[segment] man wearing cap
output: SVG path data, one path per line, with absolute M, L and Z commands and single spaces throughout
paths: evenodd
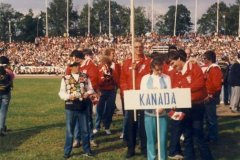
M 74 133 L 75 126 L 77 121 L 79 122 L 79 126 L 78 126 L 81 132 L 81 134 L 83 150 L 85 153 L 84 155 L 89 156 L 93 156 L 90 146 L 89 135 L 88 115 L 87 104 L 87 100 L 86 100 L 89 96 L 90 94 L 94 93 L 91 83 L 87 75 L 79 71 L 79 62 L 75 62 L 70 65 L 69 65 L 71 72 L 71 74 L 63 76 L 59 93 L 60 98 L 65 101 L 66 123 L 66 139 L 64 149 L 64 158 L 69 158 L 71 155 Z

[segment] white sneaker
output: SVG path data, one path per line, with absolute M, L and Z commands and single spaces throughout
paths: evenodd
M 97 134 L 99 130 L 95 129 L 93 129 L 93 134 Z
M 111 133 L 110 129 L 105 129 L 106 134 L 108 135 L 112 134 Z
M 93 147 L 98 147 L 98 144 L 93 140 L 90 141 L 90 146 Z
M 121 139 L 123 139 L 123 135 L 124 137 L 123 133 L 121 133 L 120 138 Z
M 174 160 L 183 160 L 184 158 L 182 155 L 178 154 L 173 156 L 168 156 L 169 159 Z
M 183 134 L 182 134 L 180 138 L 181 141 L 184 141 L 185 138 Z

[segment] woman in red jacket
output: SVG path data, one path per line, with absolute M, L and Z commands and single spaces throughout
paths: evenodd
M 117 90 L 119 84 L 120 66 L 114 62 L 115 49 L 106 49 L 105 54 L 101 59 L 101 64 L 99 65 L 98 78 L 99 76 L 98 87 L 100 92 L 100 96 L 99 103 L 97 104 L 95 129 L 92 132 L 96 134 L 100 129 L 100 125 L 101 121 L 103 122 L 105 129 L 105 131 L 107 135 L 111 134 L 110 127 L 110 126 L 112 122 L 112 117 L 114 113 L 115 107 L 115 102 Z

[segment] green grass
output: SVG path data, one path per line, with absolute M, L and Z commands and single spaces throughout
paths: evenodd
M 64 142 L 65 140 L 65 119 L 64 104 L 58 96 L 58 93 L 60 85 L 60 79 L 45 79 L 31 78 L 27 79 L 19 78 L 15 80 L 13 93 L 7 119 L 7 125 L 12 131 L 8 133 L 8 135 L 4 137 L 0 137 L 0 159 L 3 160 L 37 160 L 35 159 L 44 160 L 55 160 L 62 159 Z M 240 146 L 240 122 L 239 118 L 227 118 L 219 117 L 220 141 L 218 145 L 212 145 L 210 146 L 214 155 L 217 160 L 239 160 L 240 156 L 239 152 Z M 107 136 L 101 131 L 95 140 L 101 145 L 97 148 L 93 148 L 94 152 L 97 153 L 96 157 L 90 159 L 109 160 L 119 160 L 124 159 L 126 148 L 123 142 L 119 138 L 121 132 L 122 122 L 122 116 L 114 116 L 114 121 L 112 127 L 113 135 Z M 82 148 L 78 149 L 73 149 L 73 156 L 71 159 L 80 159 L 84 160 L 89 158 L 82 157 L 81 154 L 83 153 Z M 131 159 L 135 160 L 144 160 L 144 157 L 138 155 Z M 139 153 L 139 149 L 137 149 L 137 153 Z

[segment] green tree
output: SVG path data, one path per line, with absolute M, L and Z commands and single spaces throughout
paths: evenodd
M 0 39 L 6 41 L 8 40 L 9 34 L 9 25 L 8 21 L 10 21 L 12 25 L 12 21 L 13 19 L 14 21 L 14 14 L 16 13 L 10 4 L 0 3 Z M 13 26 L 11 28 L 12 30 Z
M 65 32 L 66 34 L 67 22 L 67 1 L 65 0 L 53 0 L 49 5 L 48 11 L 49 23 L 49 35 L 56 36 L 62 36 Z M 79 18 L 77 13 L 78 12 L 73 10 L 73 5 L 72 0 L 69 0 L 69 32 L 70 34 L 75 33 L 74 30 L 75 29 L 74 24 L 78 19 Z
M 102 33 L 104 33 L 108 34 L 109 30 L 109 1 L 107 0 L 95 0 L 93 4 L 93 8 L 91 10 L 91 18 L 90 33 L 94 35 L 99 34 L 100 30 L 100 23 L 101 25 Z M 130 9 L 122 6 L 118 4 L 114 1 L 111 1 L 111 30 L 113 35 L 122 35 L 126 34 L 130 32 Z M 138 7 L 136 8 L 135 9 L 135 31 L 137 35 L 144 33 L 149 30 L 150 26 L 150 21 L 144 17 L 144 11 L 142 7 Z M 89 5 L 85 4 L 82 11 L 80 15 L 80 20 L 79 24 L 80 30 L 83 35 L 87 33 L 88 27 L 88 6 Z
M 216 32 L 217 20 L 217 3 L 216 3 L 209 7 L 205 14 L 204 13 L 200 19 L 199 19 L 197 23 L 199 24 L 198 31 L 199 33 L 203 34 L 207 34 Z M 230 19 L 229 14 L 229 8 L 224 2 L 220 2 L 219 5 L 219 32 L 220 34 L 224 34 L 224 30 L 229 27 L 229 25 L 228 23 Z M 230 30 L 226 31 L 227 32 Z M 225 15 L 225 19 L 224 17 Z
M 180 4 L 179 4 L 177 8 L 177 12 L 176 29 L 176 35 L 183 34 L 187 32 L 191 31 L 192 24 L 190 15 L 190 11 L 184 5 Z M 175 12 L 175 6 L 169 6 L 169 9 L 165 15 L 163 16 L 158 17 L 157 26 L 156 26 L 159 33 L 166 35 L 173 35 L 174 26 Z
M 19 27 L 20 31 L 20 32 L 18 36 L 19 36 L 18 38 L 19 40 L 23 40 L 29 42 L 33 42 L 36 36 L 37 36 L 36 34 L 37 18 L 34 18 L 34 15 L 32 9 L 29 9 L 29 11 L 19 23 L 18 29 Z

